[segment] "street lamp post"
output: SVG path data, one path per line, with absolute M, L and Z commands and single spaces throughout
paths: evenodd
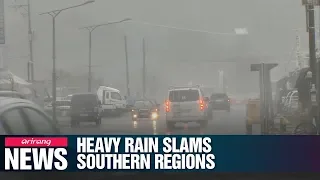
M 27 3 L 28 4 L 18 4 L 10 6 L 8 6 L 17 9 L 22 8 L 27 12 L 28 20 L 28 31 L 29 49 L 29 59 L 27 65 L 27 71 L 28 81 L 34 82 L 34 71 L 33 46 L 33 35 L 31 19 L 30 0 L 28 0 Z
M 88 31 L 89 33 L 89 50 L 88 67 L 88 92 L 91 92 L 92 84 L 92 32 L 97 28 L 103 26 L 111 25 L 112 24 L 116 24 L 131 20 L 132 19 L 127 18 L 120 21 L 111 22 L 100 24 L 88 26 L 80 28 L 78 29 L 82 30 L 84 29 Z
M 41 15 L 50 15 L 52 18 L 52 24 L 53 22 L 52 31 L 52 41 L 53 39 L 52 54 L 53 63 L 52 70 L 52 117 L 54 122 L 57 122 L 56 115 L 56 77 L 56 54 L 55 29 L 55 20 L 58 15 L 63 11 L 74 8 L 82 6 L 94 2 L 94 0 L 90 0 L 78 5 L 68 7 L 61 9 L 51 11 L 38 14 Z
M 125 52 L 125 58 L 126 64 L 125 62 L 126 66 L 126 85 L 127 93 L 127 97 L 130 97 L 131 96 L 130 92 L 129 81 L 129 68 L 128 57 L 128 53 L 127 40 L 127 36 L 124 36 L 124 40 Z

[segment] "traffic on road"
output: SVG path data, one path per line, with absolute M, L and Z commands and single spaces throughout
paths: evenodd
M 13 92 L 11 96 L 1 96 L 0 113 L 1 120 L 5 122 L 7 118 L 12 117 L 16 122 L 7 125 L 3 125 L 1 129 L 7 134 L 22 134 L 35 131 L 30 118 L 24 114 L 25 109 L 33 108 L 34 109 L 32 118 L 36 121 L 43 121 L 41 127 L 37 126 L 41 131 L 49 130 L 49 134 L 56 131 L 50 130 L 55 128 L 59 129 L 59 133 L 68 134 L 152 134 L 156 135 L 163 134 L 245 134 L 245 105 L 240 105 L 230 106 L 230 111 L 221 110 L 217 110 L 211 105 L 214 99 L 204 97 L 201 93 L 201 89 L 197 86 L 174 87 L 169 89 L 167 98 L 161 105 L 159 100 L 145 98 L 135 100 L 133 106 L 128 109 L 115 114 L 111 112 L 109 114 L 103 113 L 103 104 L 99 99 L 97 93 L 76 93 L 56 101 L 56 112 L 57 120 L 53 122 L 52 117 L 53 110 L 51 102 L 42 107 L 31 101 L 21 98 L 17 98 L 18 92 Z M 29 126 L 23 127 L 27 124 L 32 124 Z M 67 97 L 71 97 L 70 101 Z

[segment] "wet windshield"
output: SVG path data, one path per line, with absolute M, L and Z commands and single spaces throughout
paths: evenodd
M 135 108 L 151 108 L 152 107 L 152 103 L 149 101 L 136 101 L 134 105 Z
M 211 99 L 224 99 L 228 97 L 226 94 L 222 93 L 218 94 L 213 94 L 211 95 Z
M 199 91 L 197 90 L 173 90 L 175 91 L 170 91 L 169 96 L 170 103 L 171 102 L 176 102 L 193 101 L 198 101 L 199 99 Z

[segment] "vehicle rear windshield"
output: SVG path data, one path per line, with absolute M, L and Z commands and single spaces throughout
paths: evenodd
M 169 94 L 169 101 L 172 102 L 181 102 L 194 101 L 198 101 L 199 99 L 199 91 L 197 90 L 173 90 L 175 91 L 170 91 Z
M 74 95 L 71 100 L 71 105 L 74 106 L 79 106 L 77 107 L 82 106 L 80 107 L 86 106 L 84 107 L 91 106 L 96 106 L 98 103 L 96 95 L 92 94 L 93 95 L 89 94 L 85 94 L 87 95 Z
M 225 94 L 213 94 L 211 97 L 211 99 L 218 99 L 216 98 L 221 99 L 224 98 L 222 99 L 227 98 L 227 95 Z
M 134 107 L 139 108 L 146 108 L 152 106 L 151 102 L 149 101 L 136 101 L 134 105 Z

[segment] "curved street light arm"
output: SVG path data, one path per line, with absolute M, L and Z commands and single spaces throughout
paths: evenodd
M 54 17 L 55 17 L 63 11 L 73 8 L 79 7 L 87 4 L 92 3 L 95 1 L 93 0 L 89 0 L 91 1 L 87 1 L 81 4 L 68 7 L 60 9 L 50 11 L 41 13 L 39 15 L 49 14 L 50 15 Z
M 105 26 L 113 24 L 116 24 L 132 20 L 133 19 L 127 18 L 119 21 L 110 22 L 101 24 L 92 25 L 84 27 L 79 28 L 79 30 L 81 30 L 85 29 L 91 32 L 95 30 L 97 28 L 101 26 Z
M 119 21 L 110 22 L 101 24 L 97 24 L 84 27 L 79 28 L 79 30 L 81 30 L 85 29 L 89 31 L 90 32 L 94 31 L 95 29 L 101 26 L 107 26 L 112 24 L 116 24 L 128 21 L 130 21 L 133 19 L 127 18 Z
M 234 32 L 226 32 L 228 33 L 222 32 L 215 32 L 202 30 L 196 29 L 183 28 L 174 26 L 170 26 L 166 25 L 152 23 L 139 21 L 130 21 L 136 24 L 139 24 L 148 26 L 152 26 L 162 28 L 172 29 L 180 31 L 187 31 L 201 33 L 209 34 L 214 35 L 218 35 L 235 36 L 240 36 Z

